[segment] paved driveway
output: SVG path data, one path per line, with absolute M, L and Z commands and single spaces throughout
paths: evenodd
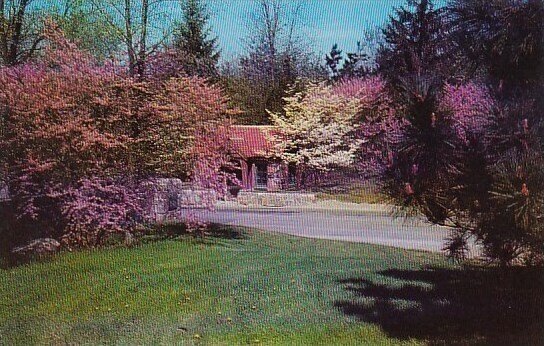
M 446 229 L 429 225 L 418 218 L 412 218 L 407 220 L 394 218 L 383 213 L 367 213 L 319 211 L 300 210 L 296 211 L 284 211 L 280 209 L 264 210 L 229 210 L 221 209 L 214 212 L 201 210 L 194 213 L 211 222 L 248 227 L 304 237 L 386 245 L 410 249 L 415 249 L 440 252 L 444 245 L 444 239 L 449 234 Z

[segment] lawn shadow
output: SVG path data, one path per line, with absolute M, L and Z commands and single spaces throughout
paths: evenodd
M 246 237 L 243 231 L 239 228 L 232 226 L 225 225 L 219 224 L 211 224 L 205 233 L 205 237 L 206 236 L 214 238 L 229 239 L 231 240 L 236 239 L 245 239 Z
M 544 307 L 542 295 L 544 286 L 544 270 L 531 268 L 511 268 L 507 269 L 470 267 L 462 269 L 428 268 L 421 270 L 390 270 L 382 271 L 376 282 L 361 278 L 349 278 L 338 282 L 355 297 L 350 300 L 336 301 L 335 306 L 347 315 L 357 317 L 359 320 L 379 325 L 389 336 L 401 339 L 417 339 L 434 344 L 445 344 L 459 343 L 504 345 L 517 344 L 544 345 Z
M 169 222 L 151 226 L 146 231 L 147 235 L 152 235 L 158 240 L 177 238 L 191 237 L 198 240 L 204 240 L 207 238 L 214 238 L 232 240 L 245 238 L 245 234 L 240 228 L 219 224 L 209 224 L 204 230 L 194 231 L 188 230 L 184 223 L 176 222 Z

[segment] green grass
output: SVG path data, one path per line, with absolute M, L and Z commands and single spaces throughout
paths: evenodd
M 339 192 L 321 192 L 317 194 L 317 198 L 323 200 L 336 200 L 341 202 L 358 203 L 378 204 L 383 203 L 388 203 L 388 197 L 373 189 L 366 187 L 360 187 L 358 188 L 354 188 L 347 191 Z
M 489 342 L 517 340 L 532 342 L 536 340 L 532 310 L 515 304 L 526 304 L 534 295 L 524 287 L 514 295 L 509 295 L 508 287 L 502 287 L 499 296 L 481 299 L 496 287 L 497 273 L 477 269 L 464 271 L 448 262 L 440 255 L 378 246 L 296 238 L 253 231 L 241 231 L 226 238 L 152 242 L 130 249 L 121 248 L 61 254 L 49 262 L 30 264 L 0 271 L 0 344 L 10 345 L 47 344 L 172 344 L 335 344 L 420 344 L 450 342 Z M 526 274 L 529 282 L 536 282 L 532 273 Z M 523 312 L 515 315 L 508 315 L 508 311 Z M 510 310 L 505 312 L 503 304 L 508 304 Z

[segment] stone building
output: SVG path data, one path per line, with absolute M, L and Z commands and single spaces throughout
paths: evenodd
M 273 157 L 272 152 L 274 147 L 273 138 L 275 127 L 271 126 L 256 126 L 240 125 L 238 126 L 233 126 L 230 130 L 229 136 L 233 150 L 233 158 L 238 161 L 240 165 L 240 169 L 237 173 L 238 178 L 242 184 L 242 189 L 252 191 L 264 191 L 273 192 L 289 190 L 297 188 L 297 172 L 296 167 Z

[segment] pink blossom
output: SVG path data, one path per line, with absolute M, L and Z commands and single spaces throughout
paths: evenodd
M 379 175 L 392 161 L 390 148 L 394 146 L 401 140 L 403 129 L 406 125 L 406 121 L 398 116 L 393 106 L 393 103 L 387 91 L 385 81 L 380 77 L 370 77 L 363 79 L 353 79 L 343 80 L 334 87 L 335 92 L 345 97 L 352 97 L 360 100 L 360 126 L 357 132 L 358 138 L 362 139 L 362 143 L 360 153 L 361 160 L 359 166 L 360 171 L 366 176 L 372 176 Z
M 467 83 L 459 86 L 447 84 L 444 88 L 440 102 L 439 110 L 451 118 L 455 135 L 462 141 L 467 143 L 470 136 L 480 137 L 484 134 L 486 129 L 491 123 L 495 103 L 487 87 L 473 83 Z
M 52 26 L 46 30 L 47 44 L 41 59 L 14 67 L 0 68 L 0 105 L 9 119 L 6 125 L 5 134 L 0 141 L 0 152 L 4 153 L 10 187 L 21 217 L 30 217 L 57 224 L 68 243 L 91 246 L 103 241 L 105 234 L 130 230 L 138 212 L 136 190 L 140 182 L 159 176 L 192 178 L 196 184 L 225 194 L 228 178 L 220 169 L 229 162 L 223 139 L 217 135 L 223 127 L 228 126 L 226 119 L 229 112 L 227 101 L 220 89 L 199 78 L 185 77 L 140 81 L 130 78 L 120 63 L 99 64 L 91 56 L 80 51 Z M 202 201 L 206 206 L 212 202 Z

